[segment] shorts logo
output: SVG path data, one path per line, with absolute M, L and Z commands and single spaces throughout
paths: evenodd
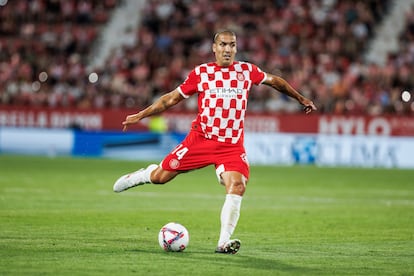
M 176 159 L 172 159 L 169 161 L 169 165 L 171 169 L 176 169 L 180 166 L 180 162 Z
M 244 163 L 249 164 L 246 153 L 244 153 L 240 155 L 241 158 L 243 162 L 246 162 Z
M 244 81 L 245 79 L 244 75 L 243 74 L 239 72 L 238 74 L 237 72 L 237 79 L 240 81 Z

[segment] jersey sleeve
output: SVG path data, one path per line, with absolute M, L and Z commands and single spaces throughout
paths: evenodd
M 180 85 L 179 85 L 178 89 L 180 93 L 184 98 L 188 98 L 189 97 L 197 92 L 197 84 L 199 81 L 198 77 L 195 71 L 196 70 L 192 70 L 187 77 L 184 82 Z
M 251 79 L 253 84 L 258 85 L 262 83 L 265 79 L 266 77 L 266 73 L 263 72 L 260 68 L 253 64 L 252 65 Z

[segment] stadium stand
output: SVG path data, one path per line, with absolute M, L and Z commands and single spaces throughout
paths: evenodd
M 370 0 L 362 1 L 340 0 L 311 1 L 297 0 L 252 1 L 242 0 L 183 1 L 147 0 L 141 12 L 141 20 L 136 29 L 130 29 L 131 41 L 114 49 L 108 56 L 102 66 L 91 68 L 91 52 L 104 43 L 100 35 L 105 29 L 116 7 L 127 2 L 114 0 L 94 1 L 71 0 L 67 1 L 39 0 L 17 0 L 0 7 L 0 105 L 64 107 L 83 109 L 124 108 L 140 108 L 152 102 L 155 97 L 174 88 L 195 65 L 212 59 L 211 50 L 211 37 L 217 29 L 232 28 L 238 35 L 239 48 L 238 59 L 257 63 L 263 70 L 279 74 L 303 93 L 313 98 L 322 114 L 363 114 L 368 115 L 391 114 L 414 114 L 414 104 L 401 101 L 401 92 L 405 90 L 413 92 L 414 55 L 413 28 L 413 8 L 401 17 L 404 27 L 399 36 L 400 49 L 389 54 L 383 66 L 365 59 L 378 27 L 390 13 L 394 3 L 390 0 Z M 249 109 L 254 112 L 269 113 L 298 113 L 301 109 L 288 98 L 275 93 L 263 86 L 258 86 L 252 94 Z M 194 110 L 195 104 L 191 101 L 186 101 L 177 108 L 184 110 Z M 94 71 L 100 79 L 96 83 L 87 77 Z

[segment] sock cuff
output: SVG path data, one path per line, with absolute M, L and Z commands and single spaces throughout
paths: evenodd
M 150 164 L 145 170 L 144 177 L 145 175 L 145 179 L 147 183 L 152 183 L 151 178 L 151 174 L 154 170 L 158 168 L 158 165 L 152 164 Z

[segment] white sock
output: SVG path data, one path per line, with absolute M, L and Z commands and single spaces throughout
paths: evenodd
M 158 165 L 152 164 L 148 166 L 142 173 L 142 179 L 144 183 L 152 183 L 151 178 L 151 174 L 154 170 L 158 168 Z
M 225 242 L 229 241 L 235 229 L 240 215 L 240 211 L 242 196 L 237 195 L 233 194 L 227 194 L 221 213 L 221 226 L 220 237 L 218 242 L 218 246 L 222 246 Z

